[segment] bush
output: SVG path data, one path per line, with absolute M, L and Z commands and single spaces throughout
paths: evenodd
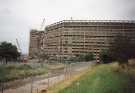
M 19 66 L 16 68 L 20 70 L 26 69 L 25 70 L 33 69 L 32 68 L 30 65 L 24 64 Z
M 80 62 L 85 60 L 85 55 L 83 54 L 78 55 L 76 56 L 78 61 Z
M 109 54 L 109 51 L 107 50 L 102 50 L 100 54 L 100 59 L 102 62 L 103 63 L 111 63 L 112 62 L 112 58 Z
M 89 61 L 94 60 L 94 55 L 91 53 L 87 53 L 85 56 L 85 61 Z
M 88 54 L 83 54 L 72 56 L 68 59 L 68 61 L 73 62 L 80 62 L 84 61 L 87 62 L 93 60 L 94 60 L 94 55 L 91 53 L 86 53 Z
M 115 37 L 113 44 L 112 42 L 112 47 L 110 47 L 109 51 L 112 58 L 119 62 L 119 64 L 127 64 L 128 63 L 128 59 L 130 59 L 135 57 L 135 41 L 134 43 L 133 38 L 128 36 L 124 34 L 118 34 L 120 35 L 116 36 L 116 39 Z
M 0 65 L 0 82 L 5 82 L 17 79 L 26 78 L 30 76 L 40 75 L 43 74 L 47 73 L 47 69 L 45 65 L 44 67 L 44 65 L 33 68 L 32 67 L 31 65 L 25 64 L 15 64 L 17 65 L 13 64 L 8 64 L 10 65 Z

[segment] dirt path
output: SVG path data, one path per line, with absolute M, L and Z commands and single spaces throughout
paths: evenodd
M 63 73 L 56 75 L 50 74 L 54 72 L 51 71 L 49 74 L 49 78 L 47 78 L 39 80 L 35 80 L 33 79 L 35 78 L 31 79 L 31 81 L 24 85 L 18 87 L 12 88 L 7 89 L 2 92 L 5 93 L 41 93 L 38 91 L 42 91 L 40 90 L 45 89 L 49 86 L 51 86 L 56 83 L 60 81 L 64 80 L 65 76 L 65 74 L 69 74 L 70 71 L 70 74 L 74 74 L 78 73 L 83 70 L 90 66 L 92 63 L 80 63 L 76 64 L 68 65 L 66 69 L 63 69 Z M 1 90 L 0 93 L 2 93 Z

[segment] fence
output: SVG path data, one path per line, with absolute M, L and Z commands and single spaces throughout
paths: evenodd
M 70 78 L 71 74 L 73 74 L 78 73 L 81 69 L 79 68 L 83 68 L 82 69 L 86 67 L 88 67 L 90 63 L 89 62 L 87 63 L 83 62 L 85 63 L 76 63 L 68 64 L 64 64 L 64 66 L 60 68 L 53 68 L 52 64 L 51 65 L 52 67 L 48 68 L 48 74 L 43 75 L 39 76 L 33 76 L 19 80 L 17 80 L 9 82 L 1 82 L 0 85 L 0 93 L 39 93 L 43 90 L 44 90 L 56 83 L 65 79 Z M 33 67 L 34 68 L 35 68 L 42 66 L 47 64 L 36 63 L 32 64 L 34 63 L 26 63 L 29 65 Z M 17 63 L 17 64 L 14 65 L 22 65 Z

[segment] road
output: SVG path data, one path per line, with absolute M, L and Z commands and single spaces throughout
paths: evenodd
M 70 75 L 72 74 L 76 74 L 83 70 L 87 68 L 92 64 L 94 63 L 90 62 L 86 62 L 88 63 L 81 62 L 83 63 L 79 63 L 68 65 L 64 66 L 66 67 L 60 72 L 62 73 L 58 73 L 55 71 L 51 71 L 50 70 L 49 75 L 48 77 L 36 80 L 35 78 L 31 78 L 30 80 L 31 81 L 27 83 L 18 87 L 17 86 L 13 88 L 6 89 L 2 92 L 5 93 L 41 93 L 38 91 L 40 91 L 47 88 L 49 86 L 51 86 L 56 83 L 65 79 L 66 76 L 70 74 Z M 2 93 L 1 91 L 0 93 Z

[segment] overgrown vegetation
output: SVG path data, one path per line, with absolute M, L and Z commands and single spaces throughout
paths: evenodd
M 106 49 L 102 50 L 101 49 L 100 56 L 101 63 L 111 63 L 113 60 L 111 56 L 109 55 L 108 50 L 104 50 Z
M 84 62 L 82 61 L 87 62 L 93 60 L 94 60 L 94 56 L 93 53 L 86 53 L 88 54 L 83 54 L 72 56 L 70 57 L 68 61 L 77 62 Z
M 31 59 L 38 59 L 38 62 L 43 62 L 48 60 L 49 58 L 49 57 L 44 50 L 40 49 L 39 48 L 36 52 L 35 50 L 31 57 Z
M 0 82 L 5 82 L 17 79 L 25 78 L 31 76 L 39 75 L 47 73 L 47 67 L 43 65 L 41 66 L 36 66 L 34 67 L 30 65 L 24 64 L 17 64 L 19 65 L 15 64 L 8 64 L 6 65 L 0 65 Z
M 95 67 L 91 69 L 84 75 L 79 79 L 78 79 L 74 81 L 70 85 L 63 89 L 61 88 L 59 91 L 55 92 L 52 93 L 135 93 L 135 89 L 134 88 L 135 82 L 134 82 L 135 80 L 134 76 L 135 73 L 129 74 L 129 72 L 125 72 L 123 69 L 119 69 L 119 66 L 116 64 L 108 64 L 104 65 L 100 65 Z M 132 76 L 132 80 L 134 80 L 134 81 L 132 81 L 131 83 L 131 78 Z M 63 87 L 62 85 L 61 87 Z
M 135 50 L 134 46 L 135 48 L 135 43 L 133 39 L 131 38 L 133 37 L 129 37 L 126 35 L 122 35 L 124 34 L 120 35 L 120 33 L 115 39 L 113 45 L 112 43 L 112 47 L 109 49 L 109 53 L 111 57 L 115 60 L 117 60 L 120 64 L 124 63 L 128 63 L 128 59 L 134 58 L 135 56 Z
M 120 34 L 118 35 L 117 35 L 112 43 L 111 47 L 107 50 L 102 51 L 100 55 L 101 61 L 105 62 L 103 63 L 108 63 L 110 60 L 110 62 L 113 61 L 118 61 L 120 65 L 121 64 L 127 64 L 129 59 L 134 58 L 135 58 L 135 43 L 132 37 L 127 36 L 127 35 Z

